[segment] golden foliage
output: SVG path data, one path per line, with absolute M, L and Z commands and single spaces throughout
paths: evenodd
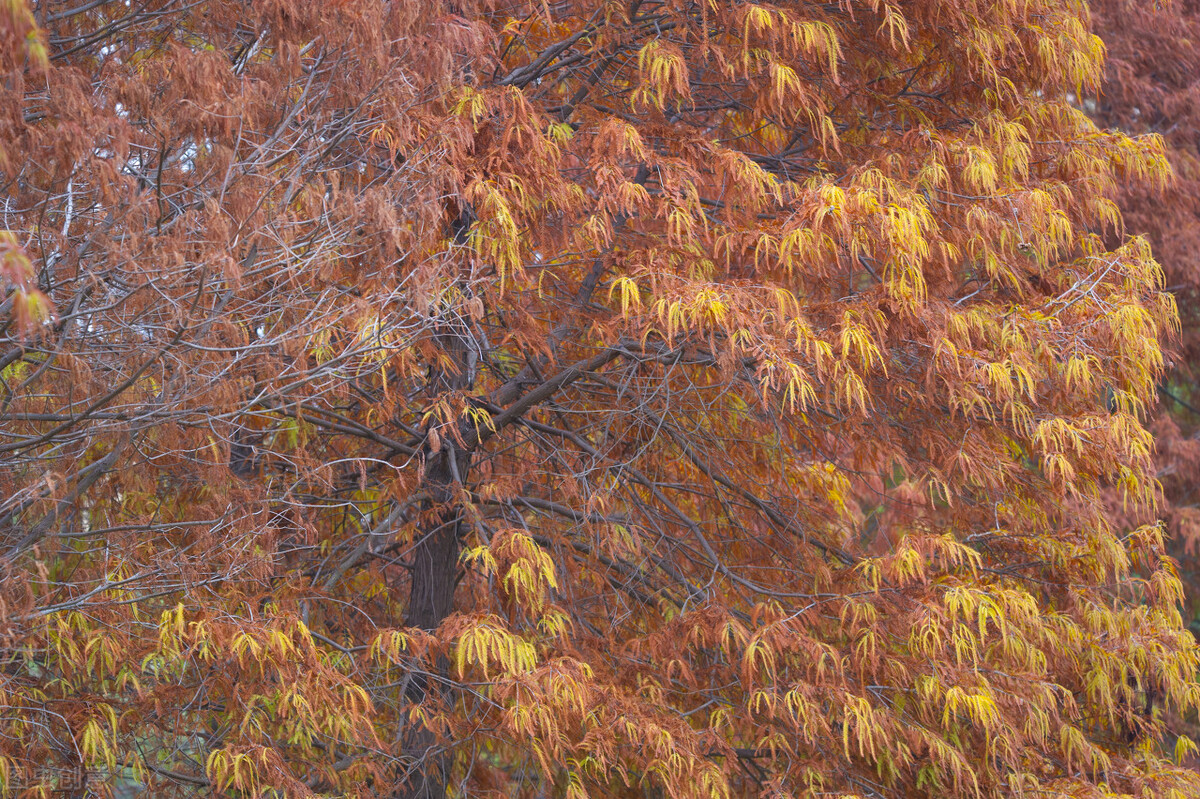
M 1165 714 L 1200 710 L 1199 651 L 1181 623 L 1181 584 L 1157 523 L 1124 528 L 1110 496 L 1152 518 L 1160 497 L 1145 420 L 1179 316 L 1145 240 L 1121 236 L 1117 189 L 1170 180 L 1162 139 L 1099 131 L 1071 100 L 1099 83 L 1104 53 L 1078 0 L 885 3 L 561 2 L 506 6 L 455 2 L 75 3 L 53 1 L 0 9 L 3 181 L 0 485 L 4 488 L 0 608 L 0 791 L 38 797 L 81 775 L 100 793 L 141 785 L 154 796 L 1147 797 L 1200 796 L 1200 777 L 1181 763 L 1197 746 L 1169 729 Z

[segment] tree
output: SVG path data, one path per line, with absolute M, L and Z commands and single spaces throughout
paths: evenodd
M 1101 124 L 1139 133 L 1152 132 L 1163 136 L 1176 179 L 1163 191 L 1150 191 L 1138 186 L 1125 186 L 1119 200 L 1127 229 L 1146 236 L 1164 268 L 1169 289 L 1180 299 L 1182 334 L 1172 342 L 1173 366 L 1160 387 L 1163 403 L 1150 426 L 1156 435 L 1158 470 L 1165 486 L 1164 516 L 1169 520 L 1176 552 L 1183 560 L 1193 630 L 1200 630 L 1197 600 L 1200 583 L 1195 564 L 1195 546 L 1200 537 L 1200 519 L 1193 490 L 1200 472 L 1200 457 L 1195 434 L 1198 419 L 1195 369 L 1200 338 L 1200 320 L 1196 315 L 1200 268 L 1197 258 L 1200 179 L 1200 79 L 1200 11 L 1194 3 L 1153 4 L 1138 2 L 1094 3 L 1097 31 L 1107 43 L 1109 54 L 1105 84 L 1092 112 Z
M 1118 187 L 1169 180 L 1162 138 L 1100 131 L 1070 100 L 1098 87 L 1103 53 L 1080 3 L 712 3 L 206 2 L 12 3 L 2 13 L 5 315 L 0 479 L 4 490 L 0 779 L 32 795 L 81 775 L 96 790 L 137 781 L 154 795 L 561 796 L 1193 796 L 1200 778 L 1176 763 L 1196 747 L 1162 718 L 1200 706 L 1197 651 L 1180 618 L 1181 585 L 1157 523 L 1123 529 L 1109 496 L 1149 513 L 1159 497 L 1145 415 L 1164 367 L 1160 341 L 1179 319 L 1145 239 L 1104 243 L 1119 230 Z

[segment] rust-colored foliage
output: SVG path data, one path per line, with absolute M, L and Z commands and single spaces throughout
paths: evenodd
M 1195 365 L 1200 362 L 1200 6 L 1193 2 L 1160 3 L 1149 0 L 1110 0 L 1094 4 L 1096 30 L 1106 42 L 1109 58 L 1102 94 L 1090 110 L 1101 124 L 1137 133 L 1158 133 L 1164 138 L 1176 178 L 1161 192 L 1138 186 L 1125 186 L 1119 198 L 1127 230 L 1147 236 L 1164 268 L 1169 289 L 1177 296 L 1181 312 L 1181 335 L 1171 341 L 1173 367 L 1160 389 L 1163 402 L 1150 426 L 1155 433 L 1159 474 L 1165 489 L 1164 515 L 1170 522 L 1175 544 L 1184 562 L 1185 582 L 1193 614 L 1200 609 L 1200 573 L 1196 569 L 1197 544 L 1200 540 L 1200 520 L 1195 489 L 1200 482 L 1200 444 L 1196 436 L 1200 413 L 1200 396 Z M 1193 621 L 1193 629 L 1200 633 L 1200 625 Z
M 1180 616 L 1181 585 L 1157 524 L 1125 529 L 1118 513 L 1153 513 L 1159 493 L 1145 417 L 1164 367 L 1160 342 L 1179 319 L 1145 239 L 1119 239 L 1118 188 L 1136 183 L 1158 191 L 1171 176 L 1162 138 L 1101 132 L 1072 99 L 1096 90 L 1104 57 L 1081 2 L 573 2 L 505 5 L 434 1 L 16 2 L 0 9 L 4 326 L 1 414 L 0 782 L 31 797 L 86 779 L 80 793 L 142 784 L 151 796 L 1188 797 L 1200 795 L 1200 777 L 1178 763 L 1196 747 L 1163 719 L 1200 707 L 1197 649 Z

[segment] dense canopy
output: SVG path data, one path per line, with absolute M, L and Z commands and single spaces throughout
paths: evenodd
M 13 1 L 0 8 L 0 313 L 0 786 L 17 793 L 146 790 L 148 796 L 569 797 L 1187 797 L 1200 795 L 1200 775 L 1179 763 L 1197 747 L 1164 720 L 1200 708 L 1199 653 L 1180 616 L 1181 584 L 1164 546 L 1148 413 L 1179 316 L 1146 240 L 1126 235 L 1115 197 L 1132 185 L 1159 192 L 1172 178 L 1162 138 L 1098 130 L 1079 100 L 1098 89 L 1105 53 L 1081 0 L 775 2 L 591 0 L 510 4 L 467 0 Z
M 1155 433 L 1159 475 L 1164 485 L 1166 504 L 1157 511 L 1170 522 L 1176 552 L 1182 555 L 1194 631 L 1200 631 L 1200 571 L 1196 555 L 1200 537 L 1200 509 L 1196 504 L 1196 488 L 1200 486 L 1200 442 L 1195 435 L 1200 418 L 1200 384 L 1195 366 L 1200 362 L 1200 187 L 1200 5 L 1190 1 L 1164 5 L 1143 0 L 1106 0 L 1092 4 L 1096 27 L 1108 47 L 1105 81 L 1099 99 L 1089 106 L 1100 123 L 1140 132 L 1157 132 L 1163 136 L 1175 177 L 1163 193 L 1135 183 L 1124 187 L 1118 199 L 1127 229 L 1145 234 L 1164 269 L 1168 289 L 1179 299 L 1182 335 L 1170 339 L 1172 369 L 1159 388 L 1162 401 L 1149 428 Z

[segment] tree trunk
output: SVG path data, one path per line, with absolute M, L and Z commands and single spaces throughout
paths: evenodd
M 462 509 L 459 493 L 469 470 L 472 453 L 457 442 L 452 432 L 442 429 L 437 446 L 431 443 L 432 435 L 427 437 L 423 485 L 430 498 L 423 503 L 417 539 L 414 543 L 411 561 L 410 599 L 405 622 L 406 626 L 435 631 L 451 611 L 458 578 L 458 563 L 462 529 Z M 450 759 L 446 753 L 436 752 L 437 740 L 431 731 L 420 727 L 413 730 L 406 748 L 412 757 L 415 771 L 398 795 L 404 799 L 441 799 L 445 797 Z M 467 331 L 448 330 L 439 336 L 445 365 L 433 368 L 428 381 L 431 399 L 470 389 L 474 376 L 474 353 Z M 410 702 L 421 704 L 437 698 L 441 688 L 423 675 L 415 675 L 408 691 Z M 449 664 L 440 661 L 435 668 L 444 675 Z

